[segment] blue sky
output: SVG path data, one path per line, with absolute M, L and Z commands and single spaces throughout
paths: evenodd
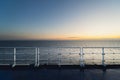
M 0 0 L 0 40 L 64 40 L 93 39 L 119 39 L 120 37 L 120 22 L 119 24 L 120 18 L 120 1 L 118 0 Z

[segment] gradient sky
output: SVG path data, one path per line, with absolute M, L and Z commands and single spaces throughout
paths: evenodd
M 120 39 L 120 0 L 0 0 L 0 40 L 73 40 L 92 39 Z

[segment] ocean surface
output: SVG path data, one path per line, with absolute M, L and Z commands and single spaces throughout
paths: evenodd
M 29 41 L 25 40 L 27 41 L 0 41 L 0 47 L 120 47 L 120 40 L 82 40 L 78 41 L 80 40 L 72 41 L 54 41 L 50 40 L 52 41 L 46 40 L 41 41 L 35 40 L 37 41 L 33 40 L 35 41 Z
M 87 41 L 84 40 L 80 41 L 0 41 L 0 64 L 14 64 L 14 47 L 19 47 L 17 48 L 16 49 L 16 64 L 35 64 L 35 59 L 36 47 L 40 48 L 39 49 L 40 54 L 39 55 L 39 63 L 40 65 L 49 64 L 72 65 L 80 65 L 80 47 L 120 47 L 120 40 L 107 40 L 91 41 L 93 40 Z M 85 69 L 84 71 L 80 71 L 79 69 L 41 69 L 40 70 L 22 69 L 12 70 L 14 69 L 0 69 L 0 80 L 120 80 L 120 76 L 119 78 L 120 73 L 120 69 L 107 69 L 106 72 L 103 71 L 99 69 Z M 102 64 L 102 48 L 85 48 L 83 49 L 84 57 L 84 63 L 87 64 L 93 64 L 97 65 Z M 104 57 L 106 62 L 104 63 L 107 64 L 120 64 L 120 48 L 105 48 L 104 51 L 106 54 Z M 28 48 L 23 48 L 25 47 L 30 47 Z

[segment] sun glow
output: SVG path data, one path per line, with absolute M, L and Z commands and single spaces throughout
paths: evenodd
M 18 40 L 24 39 L 31 40 L 83 40 L 87 40 L 96 39 L 94 40 L 103 39 L 120 39 L 120 6 L 119 1 L 111 1 L 103 0 L 99 1 L 79 0 L 61 0 L 58 4 L 58 1 L 56 0 L 55 1 L 47 0 L 45 2 L 40 0 L 36 1 L 32 0 L 29 3 L 24 0 L 17 3 L 13 1 L 7 2 L 8 1 L 3 2 L 3 5 L 1 5 L 0 10 L 1 11 L 0 16 L 1 14 L 0 23 L 1 21 L 0 28 L 0 40 L 13 40 L 11 39 Z M 9 2 L 9 5 L 5 4 Z M 12 4 L 16 4 L 17 5 L 12 5 Z

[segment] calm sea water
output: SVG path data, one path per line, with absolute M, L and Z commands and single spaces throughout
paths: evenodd
M 90 40 L 83 40 L 79 41 L 0 41 L 0 47 L 120 47 L 120 40 L 92 40 L 94 41 Z

